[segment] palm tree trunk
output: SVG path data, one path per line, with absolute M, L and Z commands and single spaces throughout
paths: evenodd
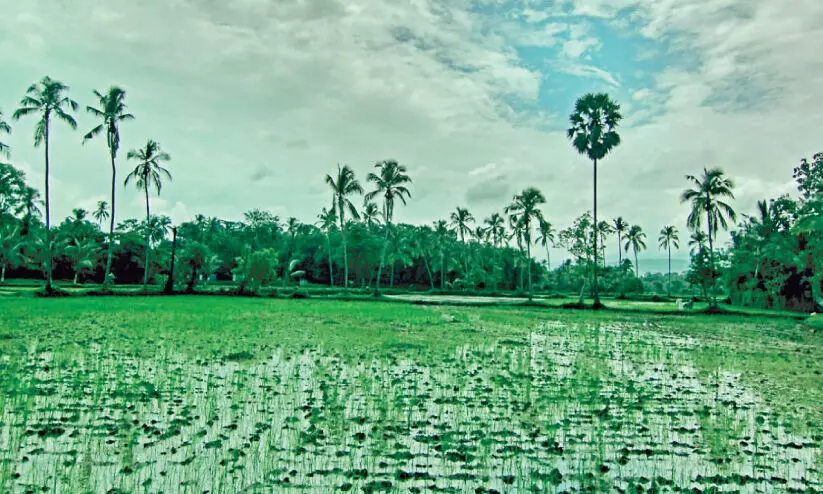
M 75 271 L 73 279 L 73 285 L 77 285 L 78 284 L 78 280 L 79 272 Z
M 441 266 L 440 273 L 440 287 L 441 291 L 445 289 L 445 279 L 446 275 L 445 270 L 445 254 L 441 246 L 440 257 L 440 261 Z
M 328 263 L 329 265 L 330 283 L 330 287 L 334 287 L 333 265 L 332 258 L 332 254 L 330 240 L 330 235 L 328 230 L 326 235 L 327 243 L 327 248 L 329 259 Z
M 150 245 L 151 234 L 150 217 L 150 208 L 148 188 L 148 183 L 146 180 L 144 190 L 145 188 L 146 210 L 147 217 L 146 232 L 146 251 L 145 255 L 144 278 L 144 290 L 147 289 L 149 274 Z
M 6 265 L 4 264 L 0 270 L 0 283 L 4 283 L 5 281 Z
M 45 237 L 46 241 L 46 256 L 45 260 L 46 268 L 46 284 L 45 289 L 48 293 L 52 288 L 52 251 L 50 225 L 50 194 L 49 173 L 50 169 L 49 156 L 49 117 L 47 113 L 45 117 L 45 211 L 46 233 Z
M 385 225 L 386 233 L 383 246 L 381 252 L 380 260 L 377 275 L 375 287 L 375 295 L 379 295 L 381 278 L 383 265 L 386 251 L 388 243 L 389 230 L 390 226 L 390 222 L 387 221 Z
M 112 172 L 111 192 L 110 229 L 109 234 L 107 258 L 104 276 L 104 287 L 108 287 L 110 283 L 110 277 L 114 244 L 115 211 L 116 179 L 116 174 L 115 157 L 113 152 L 110 151 Z
M 597 271 L 598 263 L 598 252 L 597 242 L 598 238 L 597 227 L 598 223 L 597 218 L 597 161 L 596 158 L 593 162 L 593 216 L 595 233 L 593 236 L 594 247 L 593 252 L 594 256 L 593 271 L 593 284 L 594 306 L 596 308 L 600 306 L 600 301 L 598 289 L 598 275 Z
M 464 262 L 465 272 L 464 277 L 468 277 L 469 271 L 469 260 L 470 254 L 469 245 L 464 243 Z
M 431 289 L 433 291 L 435 288 L 432 271 L 431 270 L 427 259 L 425 255 L 423 255 L 424 264 L 428 275 L 429 276 Z
M 529 287 L 528 295 L 528 299 L 532 301 L 533 295 L 532 272 L 531 266 L 530 243 L 530 239 L 526 244 L 527 252 L 526 267 L 528 274 L 528 289 Z
M 633 251 L 635 259 L 636 274 L 636 278 L 640 279 L 639 278 L 639 266 L 638 262 L 637 249 L 635 245 L 633 245 Z
M 622 253 L 621 245 L 622 237 L 621 239 L 621 234 L 618 230 L 617 235 L 618 233 L 618 266 L 622 265 Z
M 711 201 L 707 190 L 706 198 L 707 202 L 706 203 L 708 239 L 710 251 L 710 269 L 711 283 L 712 301 L 709 303 L 714 306 L 717 306 L 715 280 L 715 264 L 713 252 L 713 243 L 712 234 L 713 236 L 712 221 L 710 207 Z
M 667 293 L 668 291 L 668 296 L 671 296 L 671 246 L 669 243 L 668 248 L 668 286 Z
M 167 294 L 173 294 L 174 278 L 175 261 L 177 238 L 177 227 L 173 227 L 172 230 L 173 236 L 171 256 L 170 269 L 169 276 L 163 291 Z M 242 294 L 242 288 L 241 291 Z
M 348 284 L 349 274 L 347 252 L 347 244 L 345 228 L 341 215 L 341 233 L 343 249 L 344 265 L 344 277 L 343 282 L 344 292 L 348 292 Z
M 550 255 L 550 250 L 547 242 L 546 246 L 547 260 L 547 270 L 550 271 L 551 271 Z
M 396 263 L 394 262 L 393 261 L 391 265 L 390 280 L 390 288 L 393 288 L 394 277 L 395 273 L 395 269 Z

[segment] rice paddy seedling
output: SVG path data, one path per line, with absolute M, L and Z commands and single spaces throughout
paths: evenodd
M 11 337 L 0 338 L 0 491 L 105 492 L 287 492 L 511 492 L 584 491 L 665 492 L 681 490 L 758 492 L 790 490 L 821 491 L 822 421 L 820 405 L 822 341 L 819 336 L 796 329 L 791 321 L 734 316 L 682 317 L 548 311 L 531 307 L 438 307 L 337 301 L 176 297 L 172 299 L 118 299 L 0 300 L 0 330 Z

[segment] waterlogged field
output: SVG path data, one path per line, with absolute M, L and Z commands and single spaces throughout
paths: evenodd
M 611 491 L 634 492 L 823 492 L 823 340 L 791 319 L 603 314 L 544 309 L 427 307 L 388 303 L 172 297 L 44 300 L 0 298 L 0 491 L 21 492 L 496 492 Z

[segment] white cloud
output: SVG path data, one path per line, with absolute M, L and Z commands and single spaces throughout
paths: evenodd
M 490 190 L 498 195 L 535 184 L 548 195 L 547 214 L 560 229 L 590 205 L 591 164 L 571 150 L 565 135 L 538 130 L 549 119 L 565 124 L 566 115 L 523 113 L 513 108 L 536 105 L 543 74 L 524 67 L 513 46 L 553 47 L 558 55 L 548 68 L 593 78 L 612 86 L 627 110 L 622 146 L 601 164 L 600 211 L 605 218 L 619 214 L 653 232 L 684 213 L 677 199 L 685 174 L 706 166 L 723 166 L 740 184 L 738 208 L 751 211 L 758 196 L 784 190 L 792 167 L 800 157 L 819 150 L 823 116 L 814 110 L 823 78 L 818 46 L 823 46 L 823 2 L 799 0 L 790 8 L 775 0 L 582 0 L 562 3 L 550 11 L 553 17 L 564 12 L 615 20 L 618 13 L 632 15 L 630 23 L 661 52 L 670 44 L 669 66 L 646 87 L 629 87 L 630 78 L 586 60 L 602 43 L 587 22 L 564 23 L 542 16 L 543 6 L 529 2 L 521 17 L 531 24 L 516 26 L 509 17 L 488 18 L 471 11 L 468 0 L 395 2 L 388 0 L 305 0 L 217 2 L 198 0 L 158 3 L 82 0 L 67 4 L 45 0 L 0 0 L 0 65 L 0 102 L 7 114 L 29 84 L 47 73 L 72 85 L 72 95 L 83 104 L 91 103 L 91 90 L 122 83 L 137 120 L 123 126 L 123 150 L 140 145 L 148 137 L 157 138 L 172 155 L 170 168 L 176 177 L 156 203 L 156 212 L 182 217 L 199 213 L 239 219 L 244 211 L 257 206 L 310 221 L 329 198 L 321 178 L 340 161 L 353 165 L 361 176 L 379 159 L 393 157 L 408 165 L 415 181 L 413 202 L 397 212 L 401 221 L 429 222 L 464 202 L 469 189 L 484 179 L 505 176 L 510 190 Z M 53 172 L 55 218 L 63 218 L 72 208 L 107 195 L 110 180 L 103 142 L 80 146 L 80 134 L 59 125 L 55 131 Z M 33 164 L 31 179 L 38 186 L 41 151 L 31 148 L 32 120 L 17 122 L 10 142 L 15 160 Z M 140 215 L 142 204 L 131 190 L 120 193 L 122 214 Z M 491 201 L 476 205 L 475 216 L 482 217 L 504 206 Z M 95 123 L 82 114 L 81 131 Z M 120 157 L 120 176 L 132 166 Z
M 620 83 L 615 78 L 612 74 L 595 66 L 566 61 L 562 61 L 555 64 L 555 67 L 561 71 L 572 75 L 595 78 L 599 79 L 614 87 L 619 87 Z

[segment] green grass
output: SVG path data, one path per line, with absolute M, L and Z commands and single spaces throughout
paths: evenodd
M 433 485 L 455 492 L 516 492 L 594 489 L 602 491 L 672 488 L 822 489 L 819 467 L 823 425 L 823 339 L 815 318 L 802 322 L 772 315 L 666 315 L 641 302 L 607 301 L 612 311 L 569 311 L 543 307 L 419 305 L 361 300 L 297 300 L 224 297 L 76 297 L 53 299 L 8 296 L 0 298 L 0 491 L 193 491 L 425 492 Z

